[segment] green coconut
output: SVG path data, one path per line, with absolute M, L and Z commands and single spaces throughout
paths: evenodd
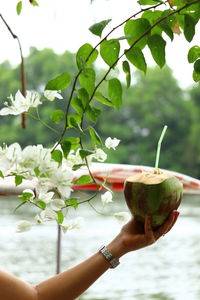
M 181 182 L 175 177 L 169 173 L 158 170 L 148 172 L 143 172 L 134 176 L 131 176 L 126 179 L 124 189 L 124 193 L 127 205 L 131 212 L 134 217 L 140 222 L 144 222 L 146 216 L 151 216 L 151 222 L 153 229 L 163 224 L 172 210 L 177 209 L 181 203 L 183 191 L 183 186 Z

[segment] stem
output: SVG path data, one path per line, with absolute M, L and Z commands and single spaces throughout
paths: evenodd
M 33 119 L 41 122 L 42 125 L 46 127 L 52 131 L 57 134 L 61 133 L 54 128 L 45 123 L 40 117 L 39 113 L 36 107 L 37 112 L 37 116 L 35 116 L 29 112 L 27 112 L 27 116 L 28 115 Z
M 105 216 L 113 216 L 113 214 L 106 213 L 102 212 L 97 209 L 89 202 L 88 202 L 91 208 L 98 214 Z
M 4 23 L 10 33 L 14 39 L 16 39 L 18 43 L 20 53 L 21 61 L 20 67 L 21 75 L 21 92 L 24 97 L 26 97 L 26 77 L 24 63 L 24 59 L 22 51 L 21 43 L 17 35 L 13 33 L 13 32 L 8 24 L 2 15 L 1 13 L 0 16 L 0 17 Z M 22 113 L 22 119 L 21 124 L 23 129 L 27 128 L 26 127 L 26 114 L 24 113 Z
M 156 156 L 155 169 L 158 169 L 158 167 L 160 155 L 161 144 L 167 129 L 167 126 L 165 125 L 162 132 L 158 142 L 157 151 Z
M 78 205 L 83 204 L 88 202 L 88 203 L 93 199 L 99 194 L 100 188 L 89 198 L 84 200 L 83 200 L 78 203 Z M 64 208 L 71 207 L 71 205 L 65 205 L 67 206 L 63 207 Z
M 99 186 L 94 177 L 92 174 L 91 170 L 90 169 L 87 157 L 84 158 L 86 159 L 84 159 L 88 170 L 89 174 L 93 180 L 94 184 L 95 183 L 97 190 L 99 189 L 98 186 Z M 83 150 L 83 146 L 82 137 L 80 137 L 80 145 Z M 81 126 L 82 128 L 82 124 L 81 122 Z
M 61 270 L 61 227 L 58 223 L 57 228 L 57 237 L 56 252 L 56 274 L 59 274 Z
M 39 111 L 37 106 L 36 110 L 38 119 L 37 117 L 37 120 L 41 122 L 42 126 L 43 125 L 52 131 L 57 134 L 61 133 L 54 128 L 49 125 L 40 118 L 40 116 Z

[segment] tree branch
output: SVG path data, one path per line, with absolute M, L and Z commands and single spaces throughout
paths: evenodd
M 26 76 L 25 72 L 24 59 L 22 51 L 21 43 L 18 37 L 12 30 L 2 15 L 1 13 L 0 16 L 0 17 L 10 33 L 14 39 L 16 39 L 18 43 L 20 53 L 21 61 L 20 67 L 21 81 L 21 92 L 24 97 L 26 96 Z M 22 117 L 21 122 L 22 128 L 25 129 L 26 127 L 26 114 L 24 113 L 22 113 Z

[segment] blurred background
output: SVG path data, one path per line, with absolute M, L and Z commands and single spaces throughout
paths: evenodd
M 183 46 L 181 37 L 177 37 L 173 45 L 168 48 L 167 57 L 167 65 L 161 70 L 152 64 L 146 75 L 133 69 L 131 87 L 127 90 L 124 84 L 124 103 L 120 112 L 108 107 L 103 111 L 95 127 L 103 140 L 110 136 L 122 140 L 116 151 L 108 152 L 108 162 L 154 166 L 157 142 L 164 125 L 168 125 L 167 133 L 162 145 L 160 167 L 200 178 L 200 84 L 192 84 L 192 70 L 188 69 L 187 56 L 188 48 L 196 44 Z M 79 300 L 115 300 L 119 299 L 126 300 L 136 299 L 141 300 L 153 299 L 164 300 L 200 300 L 200 266 L 199 195 L 185 195 L 180 209 L 181 215 L 177 224 L 171 233 L 164 237 L 156 244 L 143 250 L 127 255 L 115 271 L 111 270 L 106 274 L 83 295 Z M 2 13 L 13 30 L 22 40 L 25 56 L 25 66 L 27 77 L 27 89 L 41 91 L 50 79 L 65 71 L 76 74 L 75 59 L 74 52 L 85 42 L 96 44 L 96 38 L 87 30 L 93 23 L 112 17 L 115 23 L 110 23 L 110 27 L 135 12 L 136 4 L 125 1 L 101 0 L 90 1 L 76 0 L 70 2 L 61 0 L 58 5 L 55 0 L 41 1 L 39 8 L 30 7 L 24 2 L 22 15 L 18 17 L 15 10 L 16 0 L 1 4 Z M 42 227 L 35 227 L 30 233 L 15 234 L 14 223 L 23 218 L 32 218 L 34 212 L 27 207 L 12 213 L 19 202 L 15 199 L 0 197 L 0 229 L 1 233 L 0 254 L 0 267 L 9 271 L 34 284 L 55 274 L 56 241 L 57 233 L 55 223 Z M 120 225 L 112 218 L 106 218 L 96 214 L 86 204 L 77 211 L 69 211 L 69 217 L 84 216 L 88 220 L 82 230 L 69 232 L 63 236 L 62 247 L 62 269 L 72 266 L 96 251 L 101 245 L 108 242 L 120 229 Z M 3 143 L 10 144 L 17 141 L 23 146 L 42 143 L 46 146 L 52 146 L 58 138 L 55 134 L 28 117 L 26 130 L 21 129 L 21 117 L 0 117 L 0 147 Z M 17 45 L 5 28 L 1 23 L 0 84 L 0 108 L 10 94 L 15 94 L 20 87 L 20 60 Z M 63 94 L 65 100 L 49 103 L 40 107 L 40 113 L 46 122 L 51 125 L 50 115 L 53 110 L 65 108 L 70 87 Z M 107 209 L 118 211 L 127 210 L 121 193 L 115 195 L 113 204 Z M 105 72 L 105 64 L 96 64 L 99 76 Z M 120 70 L 116 70 L 117 75 L 121 76 Z M 97 198 L 95 205 L 99 206 Z M 104 85 L 100 88 L 104 91 Z

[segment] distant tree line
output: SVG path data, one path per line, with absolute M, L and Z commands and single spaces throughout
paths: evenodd
M 164 125 L 168 125 L 168 130 L 162 145 L 160 167 L 177 171 L 199 178 L 200 178 L 200 87 L 197 85 L 187 90 L 181 89 L 172 74 L 172 70 L 168 67 L 162 69 L 154 68 L 149 69 L 146 75 L 138 71 L 132 75 L 133 82 L 129 90 L 124 86 L 124 103 L 123 108 L 116 112 L 113 108 L 107 108 L 101 113 L 101 117 L 96 125 L 96 130 L 104 140 L 109 136 L 121 139 L 120 145 L 116 151 L 109 155 L 109 162 L 154 166 L 157 143 L 161 132 Z M 76 73 L 74 61 L 75 55 L 67 51 L 60 55 L 56 54 L 50 49 L 45 49 L 40 51 L 35 48 L 30 48 L 30 54 L 26 59 L 27 89 L 40 91 L 47 82 L 62 72 L 67 71 Z M 17 141 L 23 146 L 30 144 L 42 143 L 47 146 L 53 145 L 56 140 L 56 134 L 45 127 L 41 130 L 40 123 L 29 118 L 27 121 L 27 129 L 21 129 L 20 121 L 20 117 L 0 117 L 0 145 L 5 142 L 7 144 Z M 0 107 L 10 94 L 15 94 L 20 87 L 20 75 L 19 66 L 13 67 L 7 60 L 0 65 Z M 42 105 L 40 109 L 40 114 L 48 124 L 54 126 L 50 118 L 51 111 L 54 109 L 65 109 L 70 89 L 69 87 L 63 94 L 65 100 L 58 100 L 47 105 Z

